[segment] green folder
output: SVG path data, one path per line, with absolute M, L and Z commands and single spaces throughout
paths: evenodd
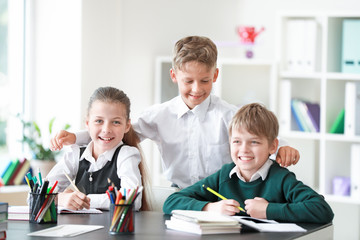
M 335 121 L 331 127 L 330 132 L 331 133 L 343 134 L 344 132 L 345 109 L 343 108 L 340 112 L 335 120 Z

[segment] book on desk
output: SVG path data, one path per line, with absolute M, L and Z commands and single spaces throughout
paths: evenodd
M 223 215 L 218 213 L 203 211 L 179 210 L 173 210 L 170 220 L 166 220 L 165 223 L 168 229 L 192 233 L 201 235 L 210 234 L 241 233 L 240 231 L 278 232 L 305 232 L 307 230 L 293 223 L 279 223 L 273 220 L 259 219 L 246 216 L 231 216 Z

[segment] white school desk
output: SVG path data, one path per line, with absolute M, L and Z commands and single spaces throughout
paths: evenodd
M 305 233 L 260 233 L 258 232 L 233 234 L 209 235 L 199 235 L 187 233 L 166 229 L 165 220 L 171 217 L 160 212 L 135 212 L 135 233 L 124 235 L 112 235 L 108 234 L 109 222 L 109 212 L 105 211 L 101 214 L 64 214 L 58 215 L 58 224 L 77 224 L 100 225 L 105 225 L 103 229 L 98 230 L 84 234 L 69 238 L 37 238 L 42 240 L 53 239 L 69 239 L 73 240 L 84 239 L 88 240 L 119 239 L 134 239 L 141 240 L 164 239 L 168 240 L 201 239 L 219 239 L 266 240 L 301 239 L 314 239 L 318 240 L 325 239 L 332 239 L 333 235 L 333 227 L 332 223 L 323 225 L 317 224 L 298 224 L 309 231 Z M 56 226 L 56 224 L 42 224 L 30 223 L 27 221 L 8 221 L 7 240 L 13 240 L 36 239 L 36 237 L 28 237 L 27 233 L 32 232 L 50 227 Z

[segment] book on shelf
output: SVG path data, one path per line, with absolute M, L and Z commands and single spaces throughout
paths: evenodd
M 1 175 L 1 178 L 4 178 L 5 175 L 8 170 L 12 164 L 12 161 L 9 161 L 7 165 Z
M 14 182 L 15 179 L 18 175 L 20 171 L 23 167 L 25 163 L 29 161 L 25 158 L 23 158 L 19 163 L 12 175 L 7 185 L 15 185 Z M 25 174 L 21 177 L 23 178 L 25 175 Z
M 306 107 L 307 113 L 316 132 L 320 132 L 320 106 L 318 103 L 304 102 Z
M 29 172 L 30 168 L 31 168 L 30 165 L 30 161 L 26 159 L 25 160 L 25 161 L 21 168 L 19 169 L 18 173 L 15 177 L 13 181 L 14 186 L 15 185 L 19 185 L 23 183 L 24 182 L 24 178 L 27 172 Z
M 8 185 L 9 182 L 12 176 L 16 170 L 16 169 L 20 162 L 19 159 L 14 159 L 16 160 L 13 160 L 10 166 L 6 171 L 3 178 L 2 178 L 4 185 Z
M 223 215 L 218 213 L 203 211 L 179 210 L 174 210 L 170 220 L 166 220 L 165 223 L 168 229 L 180 231 L 202 235 L 209 234 L 240 233 L 241 225 L 237 220 L 232 218 L 233 217 Z
M 345 108 L 341 109 L 334 122 L 331 127 L 329 132 L 335 134 L 343 134 L 344 132 L 345 114 Z
M 360 200 L 360 177 L 359 173 L 360 165 L 360 144 L 352 144 L 351 147 L 350 157 L 351 159 L 351 182 L 350 187 L 351 185 L 351 192 L 350 190 L 351 197 L 355 199 Z
M 344 133 L 349 136 L 360 135 L 360 82 L 346 82 L 345 87 L 345 118 Z
M 297 101 L 294 99 L 292 99 L 291 102 L 291 109 L 292 115 L 296 122 L 299 130 L 302 131 L 307 132 L 310 130 L 306 128 L 306 126 L 305 121 L 302 116 L 299 107 L 298 109 Z
M 300 131 L 309 132 L 319 132 L 320 128 L 320 105 L 316 103 L 312 103 L 298 99 L 292 99 L 291 102 L 291 108 L 293 116 L 295 119 L 297 124 Z

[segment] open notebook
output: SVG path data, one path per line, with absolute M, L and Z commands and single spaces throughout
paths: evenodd
M 8 220 L 29 220 L 29 206 L 9 206 L 8 211 Z M 61 214 L 66 213 L 85 214 L 95 214 L 102 213 L 102 211 L 97 209 L 93 209 L 73 210 L 68 209 L 58 206 L 58 213 Z

